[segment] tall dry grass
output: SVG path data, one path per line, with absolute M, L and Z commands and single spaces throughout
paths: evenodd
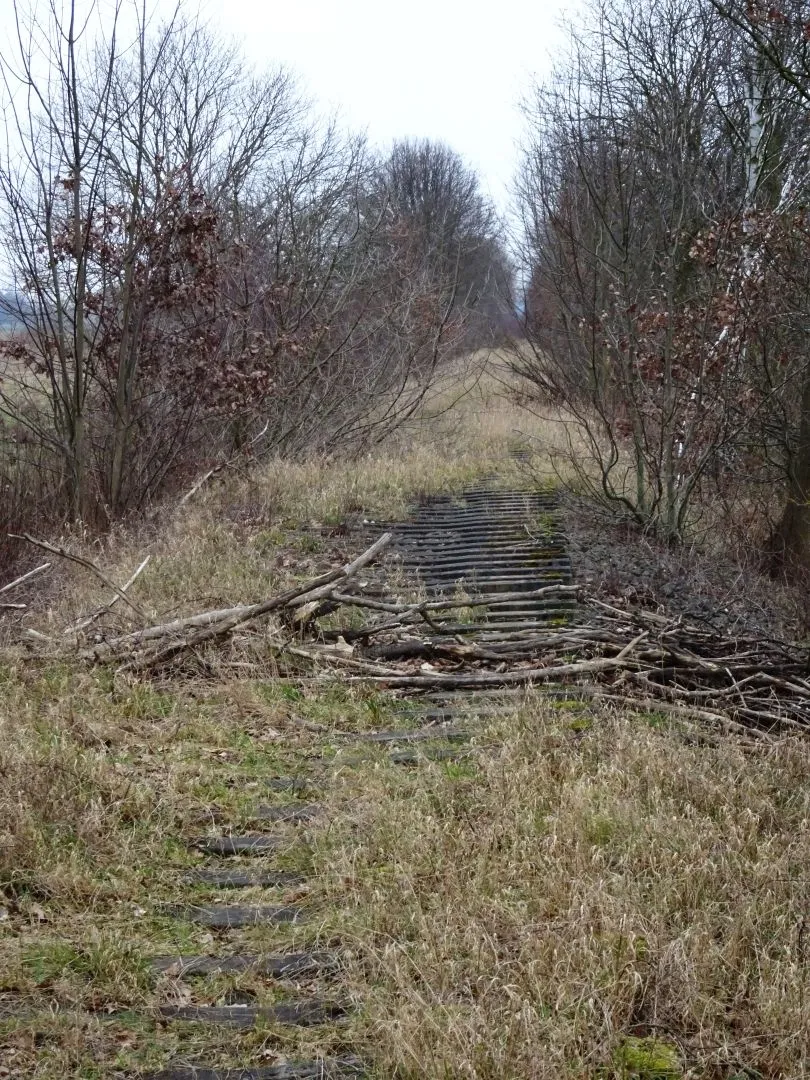
M 352 975 L 368 1016 L 370 1051 L 383 1076 L 438 1078 L 637 1078 L 804 1078 L 810 1058 L 810 980 L 806 870 L 810 856 L 810 746 L 804 739 L 787 739 L 755 752 L 729 738 L 716 747 L 687 742 L 656 715 L 590 715 L 550 707 L 540 695 L 498 725 L 499 749 L 475 755 L 474 764 L 431 766 L 411 773 L 379 768 L 362 776 L 364 799 L 374 812 L 359 841 L 355 833 L 335 855 L 335 875 L 351 881 L 349 912 L 357 958 Z

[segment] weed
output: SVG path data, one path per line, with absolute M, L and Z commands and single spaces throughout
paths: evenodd
M 580 717 L 570 722 L 567 726 L 569 730 L 578 733 L 583 733 L 592 729 L 593 725 L 593 719 L 589 717 Z
M 578 698 L 555 697 L 557 698 L 549 698 L 549 703 L 553 709 L 568 712 L 583 712 L 589 709 L 588 703 Z
M 642 711 L 640 715 L 645 724 L 654 729 L 661 730 L 666 729 L 672 726 L 672 718 L 665 713 L 654 711 Z
M 559 532 L 559 515 L 550 511 L 544 511 L 534 517 L 533 524 L 533 529 L 534 535 L 540 539 L 552 537 Z
M 57 997 L 70 1002 L 89 998 L 95 1008 L 104 1002 L 136 1002 L 145 1000 L 151 983 L 151 974 L 147 961 L 130 936 L 116 932 L 90 931 L 88 943 L 77 945 L 58 940 L 40 940 L 24 948 L 21 959 L 21 966 L 38 988 L 48 987 L 55 988 Z
M 634 1037 L 626 1037 L 614 1052 L 613 1059 L 619 1077 L 623 1080 L 672 1080 L 683 1075 L 679 1054 L 677 1048 L 662 1040 L 651 1037 L 642 1038 Z
M 139 683 L 113 696 L 121 716 L 130 719 L 140 720 L 157 719 L 164 719 L 172 716 L 175 706 L 175 700 L 172 695 L 164 690 L 159 691 L 149 685 Z
M 606 815 L 596 813 L 587 817 L 583 824 L 583 831 L 586 842 L 594 846 L 601 847 L 608 845 L 616 835 L 619 827 L 617 821 Z

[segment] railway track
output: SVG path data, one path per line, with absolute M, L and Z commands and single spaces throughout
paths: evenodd
M 262 976 L 273 991 L 272 1005 L 237 1000 L 230 1004 L 163 1006 L 160 1019 L 167 1024 L 212 1024 L 244 1029 L 257 1024 L 314 1025 L 339 1021 L 352 1007 L 341 989 L 339 953 L 298 951 L 273 955 L 239 953 L 229 949 L 229 935 L 242 928 L 265 924 L 294 925 L 310 917 L 306 905 L 272 903 L 273 894 L 303 880 L 276 865 L 276 854 L 294 842 L 294 829 L 326 820 L 323 808 L 317 801 L 330 780 L 328 764 L 303 777 L 267 777 L 267 790 L 289 794 L 289 801 L 269 807 L 257 803 L 250 831 L 224 831 L 222 836 L 202 838 L 193 843 L 203 862 L 187 879 L 194 892 L 187 905 L 177 905 L 174 914 L 181 919 L 208 928 L 217 934 L 222 955 L 183 954 L 154 957 L 153 966 L 164 978 L 182 979 L 249 971 Z M 505 490 L 481 483 L 458 495 L 431 499 L 416 509 L 408 521 L 383 526 L 394 533 L 394 550 L 406 579 L 434 598 L 460 593 L 469 599 L 471 616 L 461 621 L 455 613 L 433 620 L 433 633 L 489 641 L 506 632 L 527 631 L 572 619 L 574 600 L 530 596 L 545 586 L 571 583 L 571 566 L 559 528 L 556 501 L 553 493 Z M 364 746 L 385 750 L 393 766 L 418 767 L 421 762 L 454 759 L 486 748 L 469 746 L 480 723 L 513 710 L 523 691 L 444 692 L 397 699 L 398 725 L 390 730 L 347 734 L 332 761 L 343 766 L 364 761 Z M 363 1076 L 364 1063 L 352 1055 L 338 1058 L 241 1069 L 216 1068 L 201 1061 L 178 1062 L 149 1076 L 148 1080 L 308 1080 L 312 1078 Z M 219 893 L 261 888 L 265 897 L 260 903 L 216 902 L 199 896 L 201 886 Z M 303 978 L 319 989 L 305 997 L 290 992 Z

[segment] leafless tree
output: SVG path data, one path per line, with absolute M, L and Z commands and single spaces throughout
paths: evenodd
M 150 30 L 145 2 L 121 3 L 103 17 L 94 3 L 85 12 L 72 0 L 64 12 L 53 5 L 44 20 L 16 6 L 18 37 L 15 55 L 3 57 L 2 69 L 12 118 L 0 178 L 20 322 L 28 337 L 14 343 L 18 358 L 36 373 L 34 391 L 50 408 L 32 408 L 30 380 L 3 394 L 2 408 L 18 422 L 35 426 L 38 439 L 51 440 L 62 457 L 72 515 L 88 517 L 100 500 L 116 514 L 134 491 L 146 494 L 158 485 L 192 424 L 195 399 L 179 396 L 173 424 L 145 424 L 162 398 L 182 380 L 183 371 L 168 372 L 167 358 L 188 355 L 193 332 L 183 311 L 215 288 L 216 215 L 222 202 L 239 198 L 253 176 L 288 140 L 300 108 L 290 78 L 281 70 L 253 78 L 236 52 L 177 11 L 168 23 Z M 151 435 L 164 434 L 146 454 L 143 435 L 147 428 Z M 123 40 L 124 13 L 134 30 Z
M 87 26 L 73 2 L 64 14 L 51 7 L 44 20 L 15 6 L 17 39 L 14 54 L 2 57 L 2 75 L 11 117 L 0 176 L 0 188 L 5 203 L 7 234 L 17 294 L 27 298 L 17 314 L 37 352 L 37 365 L 45 378 L 53 422 L 51 429 L 37 420 L 37 436 L 54 440 L 62 455 L 73 514 L 79 516 L 87 507 L 87 413 L 92 374 L 92 329 L 87 323 L 85 301 L 90 273 L 89 229 L 102 199 L 103 169 L 97 146 L 105 141 L 111 125 L 111 87 L 118 50 L 117 32 L 120 8 L 115 6 L 103 47 L 108 61 L 100 79 L 98 96 L 90 106 L 81 89 L 91 70 L 96 74 L 91 42 L 87 40 Z M 18 404 L 5 394 L 4 406 L 13 416 Z M 29 414 L 18 418 L 28 424 L 35 422 Z M 88 130 L 96 135 L 90 143 Z M 18 358 L 30 359 L 23 351 Z
M 769 74 L 710 5 L 673 0 L 631 8 L 618 0 L 606 0 L 593 6 L 585 29 L 571 32 L 571 56 L 552 84 L 539 88 L 527 109 L 530 132 L 520 183 L 528 348 L 516 353 L 515 366 L 543 396 L 565 404 L 574 415 L 595 467 L 583 469 L 581 480 L 595 494 L 639 522 L 677 540 L 688 527 L 697 494 L 725 463 L 739 454 L 792 397 L 802 362 L 796 358 L 776 372 L 771 362 L 779 337 L 770 323 L 766 342 L 761 334 L 766 282 L 774 300 L 775 279 L 762 272 L 768 243 L 757 216 L 765 206 L 783 199 L 792 156 L 806 129 Z M 746 465 L 764 465 L 764 457 L 748 453 Z
M 444 147 L 434 156 L 460 216 L 451 222 L 446 205 L 443 241 L 436 243 L 430 222 L 392 209 L 391 191 L 381 192 L 379 161 L 363 141 L 316 117 L 283 69 L 253 73 L 236 50 L 179 8 L 162 24 L 152 22 L 145 0 L 119 0 L 111 13 L 92 0 L 66 0 L 64 11 L 54 3 L 43 18 L 17 0 L 17 46 L 1 60 L 6 100 L 12 120 L 0 166 L 0 191 L 13 274 L 16 315 L 25 332 L 2 348 L 27 373 L 0 386 L 0 411 L 53 450 L 69 514 L 87 520 L 136 509 L 201 460 L 209 467 L 249 445 L 253 453 L 368 446 L 414 412 L 441 364 L 465 339 L 473 307 L 471 291 L 484 286 L 498 255 L 494 218 L 469 171 Z
M 380 166 L 378 199 L 393 227 L 410 233 L 414 244 L 419 244 L 438 277 L 458 278 L 457 306 L 473 314 L 468 320 L 467 347 L 487 343 L 502 333 L 511 316 L 511 264 L 505 248 L 502 225 L 490 200 L 483 194 L 478 176 L 453 149 L 440 141 L 406 139 L 395 143 L 389 155 Z
M 781 169 L 771 170 L 771 207 L 780 227 L 787 221 L 794 239 L 803 240 L 803 219 L 794 216 L 810 194 L 810 128 L 807 121 L 810 102 L 810 8 L 804 0 L 786 0 L 776 4 L 730 0 L 712 0 L 712 7 L 739 36 L 751 53 L 749 95 L 752 138 L 749 159 L 755 169 L 763 155 L 790 147 L 789 158 Z M 787 498 L 773 537 L 774 553 L 782 564 L 810 567 L 810 363 L 803 361 L 799 385 L 791 388 L 798 407 L 788 411 L 788 423 L 781 429 Z M 802 339 L 806 340 L 810 311 L 806 303 L 783 314 L 782 321 L 794 332 L 799 321 Z M 807 254 L 798 254 L 799 262 L 790 266 L 784 248 L 780 264 L 783 275 L 794 285 L 803 277 L 801 270 Z
M 105 315 L 112 354 L 99 370 L 99 385 L 108 400 L 113 421 L 108 444 L 103 447 L 109 502 L 115 512 L 125 500 L 124 480 L 127 473 L 136 491 L 151 491 L 173 460 L 170 442 L 187 429 L 203 397 L 217 394 L 223 374 L 211 360 L 202 396 L 197 378 L 193 396 L 174 391 L 190 381 L 182 357 L 194 356 L 208 340 L 200 308 L 215 301 L 219 280 L 220 221 L 226 208 L 245 198 L 256 178 L 298 138 L 304 108 L 289 74 L 276 68 L 257 76 L 247 69 L 240 54 L 195 20 L 185 21 L 178 15 L 149 39 L 141 29 L 137 59 L 115 65 L 112 89 L 114 128 L 99 150 L 105 164 L 105 207 L 112 216 L 110 239 L 119 246 L 100 271 L 106 278 L 98 304 L 109 298 Z M 148 433 L 153 441 L 161 430 L 152 452 L 133 460 L 128 452 L 133 435 Z M 174 423 L 154 424 L 155 412 L 164 412 L 169 401 L 174 406 Z
M 247 336 L 272 359 L 273 390 L 253 416 L 255 425 L 269 423 L 266 446 L 291 452 L 304 446 L 358 446 L 381 437 L 414 410 L 445 355 L 456 342 L 465 318 L 454 309 L 458 288 L 458 270 L 436 279 L 430 255 L 412 241 L 368 194 L 375 161 L 361 139 L 345 137 L 332 125 L 303 139 L 295 155 L 282 160 L 266 177 L 264 189 L 234 222 L 237 257 L 233 266 L 231 304 L 247 314 L 245 320 L 233 320 L 233 334 Z

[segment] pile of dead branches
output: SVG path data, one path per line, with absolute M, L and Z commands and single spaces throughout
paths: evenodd
M 420 690 L 495 688 L 501 686 L 556 683 L 590 689 L 590 697 L 634 704 L 662 712 L 680 713 L 699 720 L 761 731 L 810 727 L 810 663 L 806 646 L 764 638 L 726 635 L 709 625 L 628 606 L 609 604 L 575 586 L 550 586 L 533 592 L 441 600 L 415 605 L 386 605 L 356 596 L 341 597 L 341 601 L 375 610 L 385 608 L 386 616 L 359 628 L 330 632 L 359 644 L 358 652 L 367 659 L 402 662 L 398 674 L 381 673 L 377 680 L 389 688 Z M 578 599 L 577 609 L 567 624 L 493 633 L 477 632 L 473 641 L 447 628 L 446 616 L 453 608 L 511 599 L 548 601 L 573 595 Z
M 260 602 L 198 613 L 107 637 L 91 616 L 72 628 L 80 657 L 90 662 L 112 664 L 119 671 L 155 671 L 204 654 L 205 649 L 254 631 L 258 623 L 272 619 L 272 631 L 262 638 L 269 648 L 307 662 L 313 675 L 332 677 L 336 669 L 352 680 L 366 680 L 392 690 L 419 692 L 554 684 L 575 687 L 578 695 L 640 707 L 752 733 L 810 728 L 810 666 L 806 646 L 758 637 L 730 636 L 706 624 L 588 595 L 578 586 L 552 585 L 530 592 L 423 599 L 406 602 L 357 581 L 358 572 L 376 560 L 392 539 L 387 532 L 350 563 Z M 488 606 L 514 600 L 537 606 L 547 617 L 507 626 L 486 614 Z M 115 597 L 140 614 L 125 592 L 145 563 L 121 589 L 113 585 Z M 53 554 L 67 554 L 61 550 L 38 542 Z
M 392 534 L 386 533 L 353 561 L 262 601 L 201 612 L 150 625 L 145 615 L 127 592 L 149 562 L 148 555 L 125 584 L 119 587 L 106 576 L 95 563 L 60 546 L 26 535 L 21 538 L 41 549 L 80 565 L 98 577 L 114 593 L 109 602 L 62 631 L 63 651 L 78 652 L 80 659 L 113 665 L 119 672 L 157 670 L 199 653 L 202 647 L 222 642 L 252 629 L 272 616 L 276 616 L 275 635 L 268 643 L 271 647 L 310 659 L 337 655 L 350 662 L 351 647 L 341 642 L 334 646 L 322 645 L 316 657 L 311 657 L 303 645 L 311 615 L 324 604 L 334 604 L 333 597 L 365 567 L 374 561 L 390 542 Z M 103 618 L 121 600 L 143 625 L 125 633 L 108 634 L 103 627 Z M 53 647 L 54 639 L 29 628 L 26 637 Z M 45 564 L 1 589 L 7 592 L 51 564 Z M 16 608 L 26 605 L 3 605 Z
M 294 627 L 306 623 L 309 612 L 317 608 L 322 601 L 328 601 L 336 590 L 374 560 L 390 542 L 392 534 L 386 533 L 356 559 L 342 567 L 260 602 L 204 612 L 141 629 L 130 633 L 98 641 L 81 652 L 83 658 L 97 661 L 120 662 L 119 671 L 155 669 L 206 644 L 224 640 L 274 614 L 290 612 L 289 625 Z M 296 630 L 295 640 L 301 639 Z M 290 640 L 290 649 L 296 648 Z

